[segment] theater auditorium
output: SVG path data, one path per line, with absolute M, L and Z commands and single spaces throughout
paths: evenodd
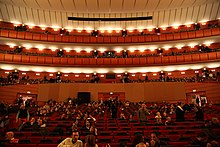
M 211 147 L 220 146 L 220 16 L 220 0 L 214 0 L 0 0 L 0 147 L 7 147 Z

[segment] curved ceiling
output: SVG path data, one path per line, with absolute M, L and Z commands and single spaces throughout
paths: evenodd
M 34 9 L 39 9 L 55 11 L 68 11 L 78 13 L 118 13 L 118 12 L 122 13 L 127 12 L 125 13 L 130 13 L 150 11 L 160 10 L 175 9 L 184 8 L 193 6 L 197 6 L 206 4 L 210 4 L 214 2 L 218 2 L 218 0 L 0 0 L 0 2 L 4 4 L 8 4 L 20 7 L 26 7 Z
M 214 20 L 220 18 L 220 0 L 0 0 L 0 19 L 4 21 L 15 21 L 28 24 L 38 25 L 66 27 L 79 28 L 91 28 L 95 29 L 108 28 L 146 28 L 150 26 L 158 27 L 163 26 L 169 26 L 179 24 L 191 23 L 200 21 L 205 20 Z M 120 22 L 88 22 L 68 21 L 67 17 L 71 16 L 78 17 L 100 18 L 129 17 L 134 17 L 153 16 L 152 20 Z

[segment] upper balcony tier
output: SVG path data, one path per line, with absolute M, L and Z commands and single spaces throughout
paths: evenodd
M 102 32 L 99 30 L 96 31 L 95 30 L 88 32 L 84 30 L 80 31 L 74 30 L 70 32 L 61 29 L 55 30 L 51 28 L 43 29 L 39 27 L 33 28 L 28 28 L 28 27 L 24 30 L 15 29 L 13 25 L 7 23 L 1 22 L 0 25 L 1 28 L 0 33 L 0 37 L 4 37 L 16 39 L 20 39 L 38 41 L 58 42 L 71 43 L 77 43 L 81 44 L 85 43 L 94 44 L 110 44 L 108 43 L 114 44 L 121 43 L 119 44 L 126 43 L 142 43 L 153 42 L 174 41 L 192 39 L 207 37 L 216 36 L 220 35 L 219 21 L 214 21 L 214 23 L 208 23 L 204 25 L 200 25 L 197 28 L 194 24 L 189 27 L 187 26 L 182 26 L 175 28 L 170 27 L 165 29 L 163 28 L 156 28 L 149 30 L 135 30 L 122 30 L 118 32 L 113 31 L 109 32 L 108 31 Z M 122 33 L 125 32 L 125 34 Z

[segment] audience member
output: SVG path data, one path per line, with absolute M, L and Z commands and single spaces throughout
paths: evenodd
M 85 141 L 84 147 L 98 147 L 97 143 L 96 145 L 96 140 L 94 135 L 87 135 Z
M 150 134 L 150 142 L 149 143 L 150 147 L 159 147 L 163 145 L 165 145 L 163 146 L 167 145 L 167 143 L 160 140 L 159 139 L 157 133 L 153 132 Z
M 72 134 L 71 138 L 67 138 L 60 143 L 57 147 L 65 147 L 69 146 L 74 147 L 83 147 L 83 142 L 81 140 L 77 140 L 79 139 L 79 133 L 76 129 Z
M 6 135 L 6 140 L 10 141 L 8 142 L 11 143 L 18 143 L 19 141 L 19 139 L 15 139 L 14 137 L 14 133 L 11 131 L 9 132 L 7 132 Z
M 184 117 L 185 111 L 182 107 L 183 105 L 184 104 L 180 102 L 179 104 L 178 102 L 178 106 L 176 108 L 176 121 L 180 121 L 178 122 L 183 121 L 186 119 Z

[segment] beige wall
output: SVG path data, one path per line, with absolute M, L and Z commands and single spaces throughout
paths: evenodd
M 163 100 L 168 101 L 184 100 L 185 96 L 185 88 L 183 83 L 130 83 L 124 84 L 120 83 L 110 84 L 104 83 L 106 84 L 95 84 L 89 83 L 85 84 L 81 83 L 69 84 L 61 83 L 63 84 L 56 84 L 40 85 L 39 87 L 39 91 L 38 100 L 41 101 L 47 100 L 49 98 L 53 98 L 53 99 L 62 101 L 66 99 L 68 97 L 77 97 L 77 93 L 80 92 L 90 92 L 91 94 L 91 100 L 97 100 L 98 98 L 98 92 L 125 92 L 125 96 L 127 100 L 136 101 L 141 101 L 145 100 L 150 101 L 159 101 Z
M 91 100 L 98 100 L 98 92 L 125 92 L 125 96 L 127 100 L 134 101 L 144 101 L 142 100 L 151 101 L 185 101 L 185 93 L 190 92 L 194 89 L 198 91 L 206 91 L 207 99 L 215 102 L 220 100 L 220 83 L 188 83 L 160 82 L 154 83 L 125 83 L 127 84 L 119 83 L 113 83 L 115 84 L 109 83 L 98 84 L 86 83 L 70 83 L 52 84 L 18 85 L 6 86 L 0 87 L 0 100 L 12 102 L 16 99 L 17 92 L 21 92 L 25 93 L 30 90 L 32 94 L 38 94 L 38 101 L 46 101 L 51 98 L 58 101 L 62 101 L 69 97 L 77 97 L 77 92 L 91 92 Z

